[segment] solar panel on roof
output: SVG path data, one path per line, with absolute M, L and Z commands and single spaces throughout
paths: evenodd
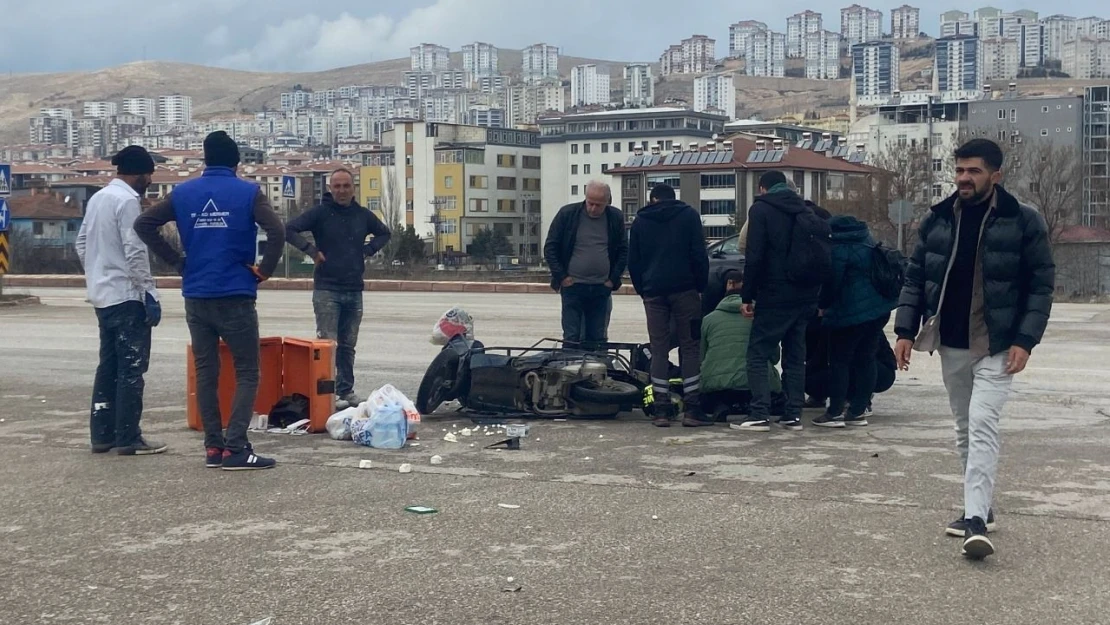
M 719 152 L 719 157 L 718 163 L 727 163 L 732 161 L 733 155 L 734 154 L 730 151 Z
M 852 154 L 848 156 L 848 161 L 852 163 L 860 163 L 864 162 L 865 158 L 865 154 L 863 153 L 857 152 Z
M 680 164 L 685 165 L 689 164 L 693 162 L 694 154 L 689 152 L 685 152 L 687 153 L 683 153 L 682 158 Z
M 768 153 L 764 150 L 759 150 L 761 151 L 753 152 L 749 159 L 749 162 L 754 163 L 760 163 L 764 162 L 766 158 Z
M 676 155 L 677 154 L 671 154 L 667 155 L 664 159 L 662 164 L 665 165 L 670 165 L 674 163 Z
M 756 155 L 760 152 L 756 151 L 751 151 L 748 155 L 745 162 L 754 162 Z
M 774 152 L 770 153 L 768 157 L 764 162 L 773 162 L 771 163 L 781 162 L 784 156 L 785 152 L 782 150 L 775 150 Z
M 698 157 L 697 164 L 705 164 L 710 163 L 714 154 L 709 152 L 701 152 Z
M 731 150 L 729 150 L 724 152 L 726 156 L 725 157 L 725 162 L 731 162 L 735 160 L 735 152 Z
M 813 145 L 813 140 L 804 140 L 795 146 L 805 150 L 812 149 Z

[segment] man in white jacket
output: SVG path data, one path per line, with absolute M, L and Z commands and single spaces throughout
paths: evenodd
M 117 167 L 117 178 L 90 198 L 75 246 L 84 269 L 89 301 L 94 307 L 98 319 L 100 342 L 100 361 L 94 381 L 90 423 L 92 453 L 105 453 L 115 449 L 119 455 L 148 455 L 164 452 L 167 446 L 144 438 L 139 423 L 143 409 L 144 378 L 149 362 L 152 328 L 160 322 L 161 309 L 146 247 L 133 230 L 133 225 L 140 212 L 140 199 L 150 185 L 154 168 L 153 157 L 141 146 L 128 146 L 114 156 L 111 163 Z

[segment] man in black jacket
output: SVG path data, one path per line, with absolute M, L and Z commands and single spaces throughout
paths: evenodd
M 701 315 L 700 294 L 705 290 L 708 279 L 709 263 L 700 215 L 692 208 L 676 199 L 675 189 L 660 183 L 651 190 L 651 203 L 639 211 L 631 229 L 629 249 L 629 273 L 636 291 L 644 300 L 651 351 L 651 379 L 654 399 L 653 424 L 659 427 L 668 427 L 676 415 L 670 395 L 668 354 L 671 348 L 672 326 L 678 336 L 680 365 L 683 382 L 683 398 L 686 409 L 682 425 L 690 427 L 713 425 L 714 421 L 705 415 L 700 405 L 700 355 Z
M 781 343 L 782 354 L 783 388 L 786 398 L 785 414 L 777 422 L 787 430 L 802 430 L 801 416 L 804 400 L 806 345 L 806 329 L 817 308 L 820 286 L 798 284 L 789 277 L 788 260 L 791 254 L 792 235 L 799 215 L 813 211 L 798 194 L 790 190 L 784 174 L 779 171 L 769 171 L 761 176 L 759 184 L 760 195 L 749 211 L 748 238 L 745 256 L 745 276 L 742 297 L 744 314 L 754 317 L 747 364 L 752 396 L 750 415 L 742 422 L 735 425 L 736 429 L 759 432 L 769 431 L 771 394 L 768 385 L 768 364 Z
M 623 216 L 620 210 L 610 205 L 612 197 L 609 185 L 594 181 L 585 186 L 586 201 L 562 206 L 551 224 L 544 248 L 544 256 L 552 275 L 551 287 L 561 294 L 563 339 L 567 342 L 594 345 L 606 341 L 612 292 L 620 288 L 628 257 L 628 249 Z
M 947 534 L 964 538 L 963 555 L 979 560 L 995 552 L 987 533 L 995 526 L 991 504 L 998 463 L 1000 414 L 1009 396 L 1013 376 L 1024 370 L 1032 349 L 1041 341 L 1049 318 L 1054 292 L 1054 264 L 1045 220 L 1035 209 L 1019 202 L 1001 186 L 1003 154 L 998 145 L 987 139 L 974 139 L 955 150 L 956 193 L 931 209 L 920 223 L 918 244 L 910 259 L 896 317 L 896 358 L 900 370 L 908 369 L 912 351 L 940 351 L 943 377 L 957 425 L 957 438 L 964 478 L 964 513 L 946 528 Z
M 390 229 L 371 211 L 359 205 L 354 198 L 353 174 L 344 168 L 331 173 L 329 185 L 330 193 L 324 194 L 322 203 L 289 222 L 286 228 L 286 241 L 315 260 L 313 303 L 318 337 L 337 341 L 336 362 L 336 409 L 360 404 L 361 399 L 355 394 L 353 369 L 356 345 L 363 313 L 363 300 L 365 259 L 373 256 L 390 242 Z M 302 236 L 302 232 L 311 232 L 314 240 L 311 244 Z

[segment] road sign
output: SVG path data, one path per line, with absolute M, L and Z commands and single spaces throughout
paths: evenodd
M 5 232 L 9 230 L 10 226 L 10 210 L 6 200 L 0 196 L 0 232 Z
M 911 201 L 905 200 L 895 200 L 889 206 L 888 211 L 888 215 L 892 223 L 896 225 L 903 225 L 911 223 L 913 216 L 914 207 Z
M 8 196 L 11 192 L 11 168 L 10 164 L 0 164 L 0 196 Z
M 0 278 L 7 273 L 9 268 L 9 253 L 8 236 L 7 232 L 0 232 Z
M 295 177 L 291 176 L 282 176 L 282 197 L 286 199 L 296 199 L 295 188 Z

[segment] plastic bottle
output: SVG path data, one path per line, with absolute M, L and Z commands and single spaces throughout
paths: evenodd
M 399 449 L 404 446 L 407 436 L 407 420 L 401 405 L 394 402 L 390 402 L 381 405 L 374 413 L 370 421 L 370 446 L 374 448 L 387 449 Z

